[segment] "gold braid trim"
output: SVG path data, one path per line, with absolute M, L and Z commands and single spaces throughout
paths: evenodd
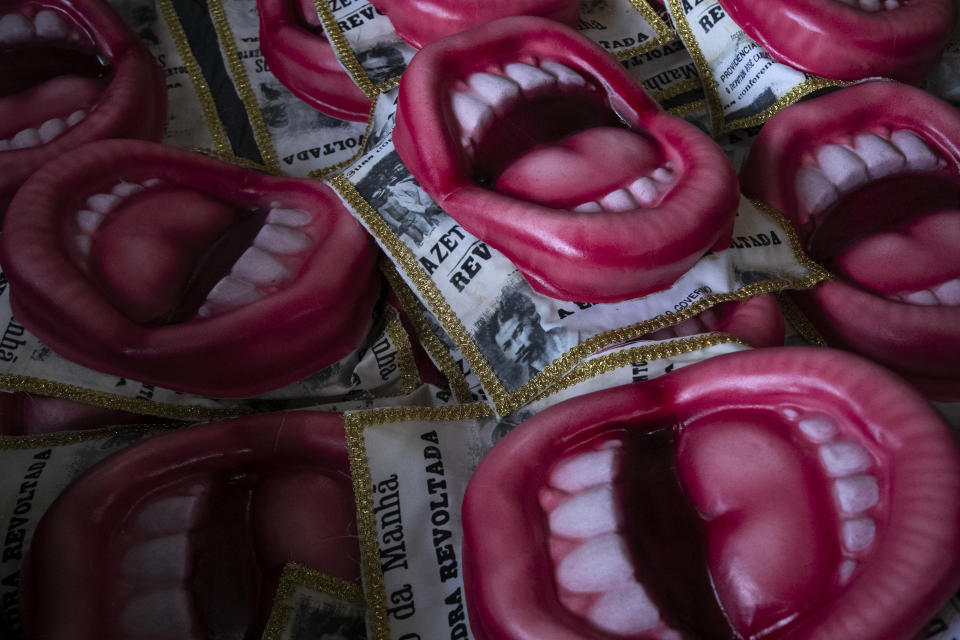
M 802 338 L 809 344 L 816 346 L 825 347 L 827 344 L 821 333 L 817 330 L 807 317 L 799 308 L 792 299 L 785 295 L 781 294 L 777 298 L 781 311 L 785 318 L 797 333 Z
M 353 78 L 354 82 L 371 101 L 375 101 L 379 91 L 369 78 L 339 27 L 327 0 L 314 0 L 315 6 L 329 40 L 336 52 L 338 58 Z
M 419 374 L 413 353 L 413 348 L 408 335 L 399 318 L 397 309 L 389 308 L 385 333 L 396 348 L 397 359 L 402 383 L 402 396 L 411 393 L 420 385 Z
M 289 603 L 290 599 L 295 595 L 297 587 L 303 586 L 312 591 L 328 594 L 339 600 L 353 604 L 364 605 L 363 591 L 361 586 L 317 571 L 296 562 L 289 562 L 284 566 L 274 599 L 274 604 L 261 640 L 281 640 L 285 629 L 293 615 L 293 610 Z
M 133 432 L 148 433 L 154 431 L 164 431 L 184 427 L 184 423 L 170 423 L 168 424 L 119 425 L 87 430 L 25 435 L 0 435 L 0 450 L 19 450 L 54 447 L 75 444 L 81 442 L 126 434 Z
M 622 61 L 650 51 L 676 38 L 676 33 L 664 22 L 650 5 L 644 0 L 630 0 L 631 5 L 639 12 L 644 19 L 653 29 L 656 35 L 654 39 L 642 45 L 614 54 L 615 59 Z

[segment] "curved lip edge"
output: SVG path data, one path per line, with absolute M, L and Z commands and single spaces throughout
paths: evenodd
M 324 38 L 320 38 L 301 27 L 289 6 L 290 0 L 257 0 L 257 7 L 260 17 L 260 40 L 262 54 L 275 77 L 296 96 L 319 111 L 336 118 L 358 122 L 367 122 L 372 105 L 370 100 L 353 81 L 346 69 L 342 67 L 331 44 Z
M 37 629 L 36 622 L 46 620 L 48 612 L 36 609 L 37 603 L 51 597 L 70 610 L 55 620 L 70 620 L 70 640 L 96 640 L 101 639 L 98 600 L 103 592 L 103 576 L 94 550 L 101 549 L 106 541 L 99 531 L 113 518 L 124 517 L 115 510 L 128 507 L 153 486 L 172 474 L 192 472 L 196 466 L 209 462 L 215 467 L 229 463 L 266 461 L 280 452 L 284 458 L 313 463 L 318 461 L 335 471 L 349 473 L 343 422 L 341 414 L 304 411 L 273 413 L 184 427 L 142 441 L 107 457 L 69 485 L 51 505 L 39 523 L 21 572 L 21 601 L 25 627 Z M 82 549 L 82 553 L 69 554 L 57 553 L 55 560 L 36 560 L 37 548 L 49 547 Z M 70 591 L 70 597 L 55 597 L 62 588 L 78 584 L 93 584 L 91 588 Z M 54 585 L 40 596 L 38 581 Z M 184 450 L 189 451 L 189 460 L 184 457 Z M 353 481 L 345 479 L 351 490 Z M 222 439 L 230 440 L 225 448 Z
M 13 201 L 0 242 L 4 266 L 11 284 L 11 300 L 18 318 L 42 341 L 80 364 L 103 372 L 105 355 L 109 355 L 110 372 L 172 389 L 218 397 L 247 397 L 294 382 L 337 361 L 361 344 L 380 290 L 375 245 L 343 208 L 329 187 L 317 181 L 264 176 L 197 154 L 143 141 L 115 140 L 90 143 L 47 165 L 30 179 Z M 127 166 L 139 162 L 148 166 L 163 166 L 164 179 L 237 202 L 230 194 L 211 191 L 203 176 L 216 175 L 222 191 L 232 185 L 251 202 L 270 200 L 270 194 L 281 187 L 294 191 L 298 202 L 311 201 L 310 209 L 328 211 L 323 223 L 328 228 L 322 244 L 337 251 L 315 251 L 292 286 L 246 309 L 206 320 L 150 329 L 131 322 L 90 285 L 63 251 L 57 219 L 72 197 L 72 185 L 83 185 L 85 176 L 102 173 L 104 166 L 121 163 Z M 250 375 L 251 359 L 229 354 L 257 334 L 262 345 L 264 318 L 270 318 L 268 339 L 288 352 L 295 349 L 295 336 L 302 335 L 297 352 L 311 357 L 297 367 L 267 357 L 260 365 L 261 375 Z M 62 295 L 72 299 L 71 308 L 88 309 L 64 334 L 62 322 L 50 316 L 49 307 L 60 308 Z M 212 380 L 203 367 L 186 367 L 192 359 L 207 364 L 215 357 L 222 374 Z M 174 381 L 162 371 L 174 365 L 184 365 Z M 324 296 L 332 302 L 325 308 L 317 307 L 316 300 Z M 51 211 L 55 214 L 37 218 L 29 211 Z M 328 277 L 331 265 L 342 277 L 335 281 Z M 200 379 L 190 382 L 179 377 L 196 375 Z M 346 249 L 352 249 L 347 261 L 341 259 Z M 210 345 L 211 335 L 224 337 Z M 346 313 L 330 313 L 331 307 Z
M 731 310 L 722 321 L 717 331 L 729 334 L 742 340 L 749 345 L 756 348 L 783 346 L 785 337 L 785 320 L 774 295 L 768 292 L 742 301 L 732 301 L 727 303 Z
M 601 391 L 565 401 L 535 416 L 500 440 L 500 454 L 488 455 L 471 478 L 463 507 L 465 567 L 481 565 L 486 554 L 519 558 L 544 556 L 542 534 L 529 535 L 538 526 L 536 490 L 542 483 L 549 463 L 604 429 L 684 415 L 684 406 L 726 398 L 732 390 L 757 389 L 753 396 L 781 381 L 795 398 L 816 391 L 866 424 L 864 434 L 889 452 L 894 469 L 912 468 L 918 475 L 907 484 L 913 495 L 928 497 L 930 493 L 948 498 L 948 507 L 960 486 L 960 454 L 946 424 L 924 399 L 886 370 L 859 357 L 837 351 L 811 347 L 779 347 L 718 356 L 651 381 Z M 915 610 L 908 617 L 898 609 L 886 611 L 890 615 L 877 623 L 875 583 L 901 592 L 885 596 L 899 602 L 925 600 L 924 612 L 950 596 L 960 578 L 960 555 L 952 545 L 953 557 L 945 561 L 942 547 L 925 555 L 925 566 L 912 569 L 912 574 L 929 586 L 917 599 L 915 585 L 901 586 L 898 580 L 883 580 L 888 564 L 875 559 L 844 593 L 842 600 L 855 608 L 871 604 L 872 631 L 918 627 L 928 620 Z M 466 583 L 468 591 L 482 590 L 482 599 L 475 596 L 476 626 L 499 625 L 516 606 L 518 595 L 500 587 L 529 573 L 522 561 L 498 569 L 495 584 Z M 544 602 L 555 602 L 552 583 L 543 587 L 525 603 L 541 617 L 534 624 L 554 625 L 559 638 L 584 638 L 593 636 L 563 629 L 563 611 Z M 939 545 L 960 535 L 960 504 L 947 515 L 938 510 L 935 530 L 926 538 Z M 831 605 L 804 624 L 815 634 L 820 626 L 840 630 L 847 615 Z M 473 521 L 482 522 L 488 504 L 497 504 L 502 531 L 470 526 Z M 533 470 L 514 459 L 535 450 L 541 463 Z M 883 637 L 858 629 L 854 635 L 818 635 L 835 640 Z M 939 457 L 941 473 L 932 481 L 927 473 L 930 452 Z M 905 530 L 909 524 L 895 507 L 892 517 Z M 902 570 L 902 557 L 892 561 Z M 893 538 L 901 534 L 900 529 L 894 526 Z M 671 402 L 671 408 L 662 408 L 665 400 Z
M 903 13 L 896 17 L 883 10 L 876 13 L 863 12 L 832 0 L 795 0 L 790 7 L 770 15 L 748 9 L 749 0 L 721 0 L 721 5 L 738 25 L 776 59 L 799 70 L 826 77 L 850 81 L 875 76 L 885 76 L 906 82 L 918 82 L 928 75 L 936 65 L 949 38 L 956 18 L 956 4 L 941 0 L 920 0 L 895 10 L 923 14 L 932 10 L 944 15 L 934 15 L 924 21 L 928 28 L 922 31 L 904 28 Z M 898 46 L 894 48 L 878 43 L 871 35 L 885 31 Z M 829 55 L 820 53 L 820 47 L 832 41 L 844 42 L 843 47 L 828 47 Z M 774 32 L 784 29 L 795 33 L 793 38 L 778 38 Z M 850 33 L 868 34 L 858 39 L 850 37 Z M 921 47 L 928 39 L 933 42 Z M 938 29 L 929 28 L 940 24 Z

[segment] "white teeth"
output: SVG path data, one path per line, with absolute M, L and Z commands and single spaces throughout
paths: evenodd
M 628 188 L 641 206 L 648 206 L 654 203 L 657 197 L 657 186 L 653 179 L 646 177 L 641 177 L 630 184 Z
M 639 205 L 630 192 L 624 189 L 618 189 L 601 198 L 600 203 L 606 211 L 628 211 L 637 208 Z
M 468 83 L 475 92 L 494 108 L 496 112 L 501 113 L 520 96 L 520 86 L 511 79 L 492 73 L 476 73 L 470 76 Z
M 838 145 L 825 145 L 818 150 L 816 157 L 821 169 L 825 175 L 841 192 L 850 190 L 868 181 L 869 177 L 866 164 L 858 155 L 846 147 Z
M 879 0 L 859 0 L 859 4 L 861 9 L 865 11 L 871 12 L 875 12 L 879 11 L 881 7 Z
M 854 149 L 865 162 L 871 179 L 877 179 L 902 171 L 906 164 L 906 160 L 899 150 L 882 137 L 873 134 L 865 133 L 855 136 Z
M 931 150 L 921 138 L 911 131 L 907 130 L 897 130 L 892 133 L 891 137 L 891 141 L 901 152 L 905 156 L 907 166 L 913 170 L 929 170 L 935 168 L 937 164 L 937 158 Z
M 190 602 L 187 594 L 182 587 L 145 592 L 131 599 L 121 613 L 121 628 L 132 637 L 153 640 L 181 639 L 188 635 L 192 626 Z
M 891 10 L 896 9 L 900 7 L 900 3 L 896 0 L 885 0 L 884 6 L 887 10 Z
M 43 143 L 37 128 L 28 128 L 18 132 L 10 141 L 12 149 L 19 149 L 35 147 Z
M 552 75 L 535 66 L 522 63 L 512 63 L 507 65 L 504 69 L 508 77 L 515 81 L 526 94 L 534 94 L 543 89 L 548 88 L 556 84 L 556 78 Z
M 70 33 L 70 29 L 67 23 L 59 13 L 48 10 L 42 10 L 37 13 L 34 19 L 34 23 L 37 36 L 44 39 L 51 40 L 57 40 L 66 39 Z
M 185 580 L 188 574 L 190 550 L 187 536 L 183 534 L 156 538 L 131 547 L 125 554 L 121 563 L 121 572 L 123 576 L 143 584 L 176 584 Z
M 265 297 L 254 285 L 246 281 L 238 279 L 228 275 L 217 283 L 211 290 L 207 297 L 206 302 L 225 310 L 230 310 L 249 305 Z M 200 315 L 209 315 L 209 307 L 205 313 L 202 308 Z
M 110 213 L 122 199 L 115 194 L 99 193 L 91 196 L 86 200 L 86 205 L 92 210 L 101 213 Z
M 555 508 L 549 515 L 549 527 L 552 532 L 562 536 L 578 538 L 587 538 L 615 531 L 620 525 L 616 498 L 612 485 L 605 484 L 577 493 Z
M 834 421 L 824 416 L 810 417 L 802 419 L 797 422 L 798 427 L 809 439 L 815 443 L 826 442 L 832 440 L 838 432 L 838 428 Z
M 254 284 L 265 285 L 276 284 L 290 276 L 286 266 L 270 253 L 256 247 L 249 247 L 241 256 L 232 268 L 231 274 Z
M 817 213 L 827 208 L 838 199 L 839 193 L 834 185 L 819 168 L 809 167 L 803 167 L 796 174 L 796 189 L 799 202 L 803 211 L 809 214 Z
M 844 547 L 851 553 L 862 551 L 870 547 L 875 538 L 876 528 L 874 521 L 870 518 L 859 518 L 845 521 L 842 526 L 842 535 Z
M 82 255 L 85 256 L 89 255 L 92 244 L 92 238 L 88 235 L 77 235 L 74 240 L 77 251 Z
M 77 225 L 82 231 L 92 234 L 100 225 L 104 218 L 103 214 L 94 211 L 86 210 L 79 210 L 76 214 L 76 221 Z
M 69 126 L 73 126 L 83 120 L 86 116 L 86 111 L 82 109 L 78 109 L 70 114 L 67 118 L 66 122 Z
M 143 187 L 136 183 L 124 182 L 120 182 L 112 188 L 111 193 L 120 197 L 124 198 L 143 190 Z
M 571 68 L 556 61 L 547 60 L 540 63 L 541 69 L 550 73 L 556 77 L 560 85 L 573 86 L 583 86 L 587 84 L 586 80 L 577 72 Z
M 296 229 L 282 225 L 266 224 L 261 228 L 253 242 L 254 246 L 258 247 L 272 253 L 284 255 L 298 253 L 310 247 L 311 243 L 309 236 Z
M 604 593 L 590 610 L 589 620 L 600 629 L 609 633 L 623 635 L 634 634 L 653 629 L 660 624 L 660 617 L 657 609 L 641 584 L 631 582 L 617 589 Z
M 269 212 L 266 219 L 266 223 L 279 224 L 290 227 L 297 227 L 304 226 L 310 223 L 312 219 L 311 213 L 298 209 L 294 209 L 272 208 Z
M 10 13 L 0 18 L 0 43 L 5 45 L 21 43 L 30 40 L 34 34 L 34 23 L 24 16 L 17 13 Z
M 931 289 L 933 293 L 942 304 L 950 306 L 956 306 L 960 305 L 960 279 L 954 279 L 936 286 Z
M 55 118 L 45 121 L 38 130 L 39 135 L 42 142 L 46 143 L 52 140 L 64 132 L 68 128 L 66 123 L 62 119 Z
M 467 137 L 472 137 L 486 126 L 493 119 L 493 110 L 488 104 L 469 94 L 455 91 L 452 97 L 452 107 L 461 129 Z
M 5 139 L 0 139 L 0 151 L 6 151 L 10 149 L 11 147 L 10 141 Z
M 940 304 L 940 301 L 932 291 L 926 289 L 907 293 L 903 295 L 903 300 L 911 304 L 921 306 L 936 306 Z
M 847 558 L 841 564 L 839 570 L 840 583 L 844 585 L 849 581 L 856 567 L 856 562 Z
M 659 167 L 653 171 L 652 175 L 653 179 L 658 182 L 665 183 L 669 183 L 673 181 L 675 176 L 673 171 L 671 169 L 664 167 Z
M 865 448 L 855 442 L 833 442 L 821 445 L 818 449 L 819 457 L 829 476 L 838 477 L 849 475 L 867 470 L 872 464 L 872 459 Z
M 608 448 L 580 454 L 559 463 L 551 472 L 549 482 L 553 487 L 569 492 L 576 492 L 593 486 L 610 483 L 614 480 L 618 464 L 619 454 L 618 449 Z
M 843 511 L 849 513 L 858 513 L 871 508 L 879 502 L 879 489 L 876 479 L 871 476 L 862 475 L 837 479 L 834 483 L 837 499 Z
M 199 519 L 199 500 L 197 496 L 184 495 L 157 500 L 145 506 L 137 516 L 137 525 L 142 532 L 155 535 L 165 535 L 189 531 Z
M 603 207 L 595 201 L 591 201 L 574 207 L 573 211 L 578 212 L 598 212 L 603 211 Z
M 578 593 L 588 593 L 609 590 L 633 580 L 633 570 L 629 552 L 623 538 L 615 533 L 589 539 L 562 559 L 557 569 L 557 582 L 566 589 Z

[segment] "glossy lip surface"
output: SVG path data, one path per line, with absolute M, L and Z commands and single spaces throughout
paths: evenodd
M 939 59 L 956 21 L 956 5 L 952 0 L 825 0 L 781 0 L 774 11 L 763 0 L 721 0 L 721 5 L 739 26 L 778 60 L 807 72 L 831 78 L 854 80 L 875 76 L 887 76 L 906 82 L 918 82 L 930 72 Z
M 67 400 L 22 392 L 0 392 L 0 434 L 9 435 L 27 435 L 89 429 L 119 425 L 157 423 L 164 420 L 160 418 L 93 406 Z
M 678 338 L 708 332 L 726 333 L 742 340 L 747 344 L 756 348 L 783 346 L 785 326 L 784 320 L 776 300 L 772 294 L 763 294 L 744 301 L 729 301 L 716 305 L 693 317 L 671 326 L 665 327 L 649 334 L 649 338 L 659 340 Z
M 855 356 L 825 349 L 790 347 L 743 352 L 709 359 L 654 380 L 601 391 L 561 403 L 532 418 L 500 440 L 471 477 L 464 500 L 464 576 L 471 624 L 477 639 L 549 638 L 555 639 L 721 637 L 805 640 L 902 640 L 919 631 L 955 588 L 960 576 L 960 556 L 956 544 L 960 530 L 960 456 L 947 426 L 923 399 L 883 369 Z M 618 524 L 630 545 L 623 584 L 644 583 L 655 608 L 645 631 L 600 631 L 589 619 L 593 593 L 570 593 L 570 558 L 577 539 L 597 532 L 556 533 L 603 521 L 603 517 L 566 519 L 563 510 L 585 513 L 583 501 L 571 510 L 565 494 L 601 503 L 588 486 L 601 487 L 613 477 L 615 497 L 627 501 Z M 605 565 L 597 555 L 591 564 L 602 579 L 624 562 Z M 637 608 L 624 600 L 619 609 Z
M 757 138 L 741 173 L 744 194 L 775 206 L 793 222 L 809 254 L 841 277 L 792 296 L 830 344 L 859 352 L 900 372 L 934 397 L 960 399 L 960 299 L 949 293 L 960 273 L 957 255 L 957 218 L 960 212 L 960 118 L 953 107 L 919 90 L 892 82 L 875 82 L 848 88 L 785 109 L 767 123 Z M 822 155 L 826 145 L 865 150 L 863 134 L 874 133 L 873 144 L 880 149 L 877 169 L 861 173 L 856 157 L 847 170 L 845 163 Z M 800 186 L 803 179 L 821 185 L 815 166 L 817 159 L 837 165 L 838 175 L 848 174 L 850 184 L 840 189 Z M 914 158 L 906 162 L 883 142 L 896 135 L 912 144 Z M 941 290 L 939 302 L 917 296 Z M 837 158 L 850 158 L 833 147 L 829 148 Z M 922 231 L 925 225 L 940 224 L 941 229 Z
M 575 0 L 390 0 L 371 0 L 373 4 L 387 14 L 401 38 L 419 50 L 434 40 L 501 18 L 511 16 L 538 16 L 556 21 L 572 27 L 576 26 L 579 18 L 580 2 Z
M 79 0 L 72 2 L 27 2 L 9 3 L 2 10 L 0 18 L 23 23 L 22 17 L 30 17 L 32 34 L 22 43 L 23 38 L 11 36 L 6 28 L 6 38 L 14 41 L 0 45 L 0 62 L 8 55 L 13 59 L 0 65 L 38 64 L 36 51 L 26 56 L 15 53 L 27 45 L 40 47 L 43 42 L 61 42 L 59 35 L 38 36 L 31 19 L 43 12 L 47 17 L 44 29 L 76 33 L 69 46 L 93 52 L 109 63 L 112 76 L 91 107 L 84 107 L 85 117 L 75 124 L 69 119 L 78 104 L 61 114 L 48 100 L 40 107 L 23 102 L 28 94 L 13 87 L 4 87 L 0 94 L 0 113 L 3 113 L 6 127 L 30 114 L 29 119 L 47 111 L 43 117 L 63 120 L 72 124 L 62 133 L 40 145 L 15 149 L 10 147 L 0 151 L 0 213 L 4 209 L 21 183 L 41 165 L 86 142 L 109 138 L 139 138 L 159 141 L 162 137 L 166 114 L 166 88 L 161 69 L 136 34 L 131 31 L 106 3 L 89 0 Z M 8 133 L 12 136 L 23 128 L 41 128 L 42 122 L 25 122 Z M 66 95 L 60 90 L 60 99 L 69 100 L 70 90 Z M 32 88 L 33 93 L 44 90 L 42 86 Z M 16 67 L 12 66 L 5 69 L 5 74 Z M 0 137 L 7 138 L 6 133 L 0 131 Z
M 401 80 L 394 142 L 400 157 L 425 190 L 463 227 L 510 258 L 536 290 L 558 299 L 606 303 L 633 298 L 667 288 L 709 250 L 727 247 L 739 198 L 734 169 L 715 143 L 691 125 L 660 110 L 613 57 L 572 30 L 542 18 L 516 17 L 499 20 L 432 43 L 416 55 Z
M 107 141 L 85 146 L 44 167 L 27 182 L 14 199 L 5 223 L 0 246 L 15 316 L 43 342 L 65 357 L 91 368 L 169 388 L 216 397 L 247 397 L 299 380 L 343 358 L 359 345 L 368 327 L 379 287 L 374 244 L 326 185 L 315 181 L 267 177 L 198 155 L 147 142 Z
M 21 575 L 22 618 L 31 637 L 85 640 L 142 637 L 165 639 L 195 637 L 260 637 L 283 566 L 291 560 L 344 580 L 360 583 L 359 553 L 352 488 L 341 416 L 335 414 L 295 412 L 257 416 L 187 427 L 140 442 L 102 461 L 68 487 L 49 508 L 36 529 Z
M 256 0 L 260 21 L 260 44 L 263 55 L 274 76 L 298 97 L 323 113 L 342 119 L 364 122 L 368 119 L 371 106 L 370 100 L 356 85 L 337 59 L 334 49 L 324 35 L 321 23 L 311 0 Z

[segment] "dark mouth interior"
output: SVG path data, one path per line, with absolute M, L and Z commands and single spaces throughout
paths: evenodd
M 842 195 L 839 200 L 817 217 L 817 222 L 811 223 L 803 230 L 806 237 L 806 248 L 813 259 L 830 268 L 840 252 L 874 234 L 892 231 L 927 214 L 942 210 L 960 208 L 960 183 L 956 177 L 944 172 L 934 173 L 916 173 L 889 177 L 866 184 L 848 194 Z
M 29 90 L 59 76 L 77 76 L 108 81 L 112 73 L 112 66 L 100 54 L 87 48 L 63 42 L 24 45 L 0 49 L 0 97 L 12 96 Z

